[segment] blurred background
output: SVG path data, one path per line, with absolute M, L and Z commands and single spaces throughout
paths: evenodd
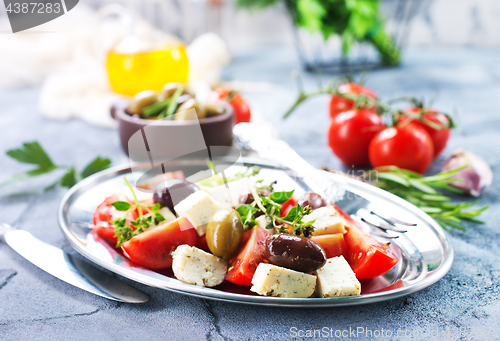
M 286 72 L 288 78 L 291 70 L 300 69 L 313 73 L 322 72 L 333 75 L 405 65 L 405 61 L 417 48 L 463 48 L 469 47 L 494 48 L 500 46 L 499 31 L 500 2 L 487 0 L 273 0 L 85 0 L 62 17 L 28 30 L 12 34 L 5 9 L 0 5 L 0 87 L 6 89 L 35 86 L 40 86 L 38 109 L 44 116 L 61 119 L 80 117 L 91 123 L 107 126 L 116 126 L 108 114 L 111 105 L 121 96 L 132 96 L 143 90 L 159 90 L 160 85 L 173 81 L 190 84 L 203 99 L 211 88 L 224 82 L 239 80 L 239 70 L 226 67 L 238 61 L 247 60 L 253 55 L 267 55 L 271 58 L 286 58 L 290 66 L 275 72 Z M 266 89 L 266 84 L 229 84 L 245 92 L 257 88 Z M 249 71 L 246 80 L 273 82 L 271 77 L 260 75 L 260 79 L 253 79 Z M 148 57 L 144 52 L 152 52 Z

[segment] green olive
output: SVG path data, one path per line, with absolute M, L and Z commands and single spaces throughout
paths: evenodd
M 135 114 L 140 115 L 145 108 L 149 106 L 158 102 L 158 94 L 154 91 L 150 90 L 146 90 L 139 93 L 134 96 L 127 110 L 131 114 Z
M 224 113 L 225 109 L 221 106 L 216 104 L 208 103 L 204 105 L 206 113 L 206 116 L 209 117 L 216 116 L 221 114 Z
M 240 215 L 233 209 L 230 210 L 226 209 L 222 209 L 215 213 L 208 224 L 206 232 L 206 238 L 209 249 L 215 255 L 221 257 L 226 260 L 228 260 L 235 254 L 239 247 L 243 238 L 244 230 Z
M 206 112 L 200 104 L 201 103 L 197 102 L 194 98 L 190 98 L 192 99 L 189 99 L 183 103 L 177 108 L 175 120 L 185 120 L 194 119 L 193 114 L 189 112 L 188 113 L 189 109 L 194 109 L 199 120 L 200 119 L 205 118 Z
M 167 99 L 171 97 L 180 86 L 184 86 L 183 93 L 181 94 L 186 94 L 190 95 L 194 98 L 194 94 L 192 90 L 182 84 L 178 82 L 173 82 L 171 83 L 167 83 L 163 88 L 161 92 L 162 95 L 164 99 Z

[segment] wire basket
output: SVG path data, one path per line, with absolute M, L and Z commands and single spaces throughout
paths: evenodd
M 335 34 L 325 41 L 321 33 L 316 33 L 312 34 L 304 29 L 294 26 L 293 30 L 294 34 L 294 41 L 301 64 L 306 71 L 313 72 L 322 72 L 338 74 L 347 74 L 377 69 L 398 66 L 382 63 L 379 53 L 371 43 L 363 41 L 358 41 L 353 44 L 347 55 L 342 55 L 342 40 L 340 36 Z M 401 49 L 405 44 L 408 35 L 411 22 L 418 10 L 421 0 L 380 0 L 379 10 L 385 19 L 384 27 L 386 32 L 391 35 L 395 45 Z M 294 14 L 290 12 L 292 19 Z

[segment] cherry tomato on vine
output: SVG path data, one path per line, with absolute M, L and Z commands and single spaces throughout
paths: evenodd
M 250 122 L 251 116 L 251 112 L 249 104 L 241 94 L 235 91 L 230 90 L 224 87 L 215 88 L 215 92 L 219 94 L 218 95 L 219 99 L 226 101 L 232 106 L 234 113 L 234 125 L 242 122 Z
M 381 131 L 374 137 L 369 146 L 369 157 L 371 164 L 375 167 L 394 165 L 400 168 L 417 172 L 423 174 L 428 168 L 434 156 L 434 149 L 432 139 L 426 130 L 413 122 L 406 124 L 398 124 L 397 126 L 387 128 Z
M 328 136 L 329 146 L 337 157 L 343 162 L 348 165 L 361 166 L 368 164 L 369 160 L 368 151 L 370 142 L 375 135 L 381 130 L 386 128 L 380 116 L 370 109 L 354 109 L 340 114 L 333 118 L 329 129 Z
M 429 134 L 433 142 L 434 150 L 434 157 L 438 156 L 443 150 L 445 148 L 450 135 L 450 127 L 451 123 L 448 117 L 444 114 L 434 109 L 423 109 L 416 107 L 405 109 L 405 113 L 412 115 L 421 114 L 420 119 L 413 119 L 409 117 L 402 117 L 398 120 L 401 122 L 405 122 L 410 119 L 415 124 L 426 130 Z M 430 121 L 434 125 L 442 127 L 437 129 L 424 122 L 425 120 Z
M 354 101 L 346 98 L 341 95 L 333 94 L 330 101 L 329 107 L 330 117 L 333 118 L 337 115 L 343 112 L 353 109 L 355 105 Z M 363 95 L 371 99 L 376 100 L 378 97 L 376 93 L 371 89 L 356 83 L 350 82 L 348 83 L 343 83 L 338 86 L 337 91 L 341 94 L 346 94 Z
M 228 281 L 235 284 L 246 286 L 250 286 L 252 285 L 251 281 L 258 265 L 266 259 L 266 240 L 270 233 L 265 229 L 256 225 L 253 228 L 245 232 L 240 246 L 236 254 L 229 262 L 228 271 L 225 278 Z

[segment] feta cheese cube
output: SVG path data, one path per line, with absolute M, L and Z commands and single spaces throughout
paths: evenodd
M 179 217 L 186 217 L 193 226 L 199 236 L 203 236 L 205 234 L 207 225 L 214 213 L 218 211 L 220 207 L 216 201 L 206 192 L 202 191 L 197 191 L 187 197 L 176 205 L 174 207 L 175 212 L 177 213 Z
M 328 259 L 326 263 L 322 268 L 318 269 L 315 273 L 317 277 L 316 292 L 319 297 L 331 297 L 352 296 L 359 295 L 361 291 L 361 285 L 351 268 L 343 256 Z
M 264 263 L 260 263 L 257 268 L 252 280 L 253 285 L 250 290 L 261 295 L 281 297 L 302 298 L 310 297 L 314 291 L 316 283 L 316 276 L 288 269 L 271 264 Z
M 176 278 L 183 282 L 200 286 L 211 287 L 218 285 L 224 281 L 225 276 L 227 269 L 227 263 L 222 259 L 204 251 L 198 248 L 187 245 L 180 245 L 172 254 L 173 258 L 172 269 Z
M 314 221 L 313 226 L 314 228 L 313 235 L 320 235 L 341 233 L 345 233 L 344 227 L 341 218 L 333 206 L 326 206 L 317 209 L 313 211 L 308 215 L 304 216 L 302 219 L 303 222 Z
M 159 213 L 166 219 L 159 224 L 162 224 L 169 223 L 169 222 L 173 221 L 177 218 L 168 207 L 162 207 L 159 211 Z
M 220 207 L 226 209 L 230 209 L 239 205 L 239 197 L 242 192 L 252 189 L 252 181 L 248 178 L 242 178 L 237 180 L 226 183 L 228 185 L 224 184 L 214 187 L 209 187 L 203 186 L 200 188 L 208 193 L 219 203 Z

